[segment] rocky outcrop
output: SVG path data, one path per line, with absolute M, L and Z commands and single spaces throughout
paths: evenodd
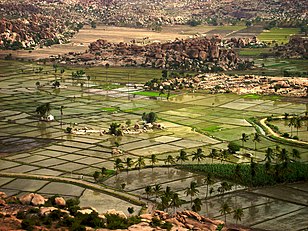
M 85 217 L 87 216 L 87 221 L 84 220 L 85 223 L 90 225 L 91 227 L 86 227 L 86 230 L 90 230 L 109 231 L 109 229 L 103 228 L 98 229 L 90 228 L 96 226 L 99 223 L 101 228 L 108 224 L 108 215 L 115 215 L 124 220 L 128 219 L 126 215 L 121 211 L 118 211 L 114 209 L 109 210 L 104 214 L 99 214 L 95 208 L 89 207 L 83 207 L 74 212 L 67 208 L 51 207 L 46 207 L 42 206 L 38 207 L 31 205 L 33 198 L 40 197 L 39 194 L 30 193 L 20 197 L 20 201 L 25 205 L 21 205 L 17 202 L 13 204 L 9 204 L 10 198 L 5 195 L 0 193 L 0 197 L 2 197 L 6 205 L 0 206 L 0 230 L 19 230 L 23 228 L 34 228 L 31 226 L 22 226 L 23 219 L 32 220 L 36 223 L 35 230 L 60 230 L 69 230 L 66 226 L 76 218 Z M 224 224 L 224 231 L 230 230 L 237 231 L 237 230 L 246 231 L 251 229 L 234 228 L 230 229 L 225 225 L 223 221 L 210 219 L 192 211 L 179 211 L 174 214 L 170 214 L 163 211 L 156 210 L 151 214 L 144 214 L 140 215 L 140 222 L 120 230 L 127 231 L 154 231 L 165 230 L 162 225 L 168 223 L 172 226 L 171 231 L 187 231 L 191 230 L 210 231 L 215 231 L 220 224 Z M 40 222 L 40 220 L 47 220 L 51 218 L 53 222 L 46 228 L 44 222 Z M 23 225 L 28 225 L 26 221 Z M 52 218 L 48 217 L 52 214 Z M 91 222 L 95 220 L 95 224 Z M 18 213 L 18 220 L 16 217 Z M 81 217 L 80 214 L 84 214 Z
M 29 193 L 31 194 L 26 194 L 20 197 L 19 199 L 21 203 L 21 204 L 25 205 L 29 205 L 31 204 L 36 206 L 40 205 L 44 205 L 46 201 L 46 199 L 42 196 L 39 194 Z
M 164 43 L 153 43 L 145 46 L 141 46 L 134 44 L 122 43 L 111 43 L 105 40 L 100 39 L 90 44 L 88 52 L 81 54 L 73 54 L 71 53 L 62 57 L 61 61 L 69 61 L 72 63 L 76 63 L 81 64 L 91 60 L 88 64 L 100 64 L 107 63 L 118 66 L 136 66 L 171 69 L 178 69 L 196 71 L 227 70 L 237 69 L 240 65 L 242 69 L 248 66 L 244 61 L 239 59 L 233 48 L 242 46 L 240 39 L 235 39 L 223 41 L 219 35 L 211 38 L 203 37 L 199 37 L 183 40 L 176 39 L 176 41 Z
M 279 46 L 274 47 L 275 56 L 277 56 L 285 58 L 308 59 L 308 38 L 306 37 L 296 36 L 292 36 L 287 44 Z

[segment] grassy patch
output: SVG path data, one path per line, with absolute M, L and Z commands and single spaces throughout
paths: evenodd
M 211 125 L 213 126 L 208 126 L 208 127 L 201 129 L 204 131 L 209 132 L 213 132 L 218 130 L 222 128 L 221 127 L 217 125 Z
M 253 99 L 259 99 L 263 96 L 255 94 L 254 94 L 249 94 L 241 96 L 242 98 Z
M 263 31 L 258 37 L 259 40 L 266 42 L 270 42 L 274 41 L 278 43 L 279 44 L 283 43 L 287 43 L 289 40 L 290 35 L 299 34 L 299 28 L 272 28 L 271 30 L 267 31 Z
M 112 107 L 103 107 L 105 108 L 100 108 L 100 110 L 108 112 L 113 112 L 118 111 L 118 108 Z
M 141 91 L 137 92 L 133 92 L 132 94 L 144 96 L 151 97 L 164 97 L 164 98 L 168 97 L 168 94 L 160 94 L 159 92 L 145 91 Z M 169 97 L 173 97 L 177 95 L 174 94 L 170 94 Z

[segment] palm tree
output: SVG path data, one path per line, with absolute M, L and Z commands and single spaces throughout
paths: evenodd
M 226 215 L 230 213 L 231 211 L 231 209 L 227 202 L 224 202 L 221 206 L 220 210 L 218 211 L 222 214 L 220 215 L 224 215 L 225 219 L 225 224 L 226 222 Z
M 181 161 L 181 166 L 183 163 L 184 162 L 188 160 L 188 158 L 187 153 L 183 150 L 181 150 L 179 156 L 176 157 L 176 161 Z
M 229 150 L 227 149 L 223 150 L 222 150 L 220 154 L 221 159 L 221 163 L 223 160 L 229 159 L 228 158 L 230 154 Z
M 174 159 L 172 155 L 168 155 L 166 161 L 165 159 L 165 164 L 169 165 L 168 166 L 168 170 L 170 165 L 175 163 Z
M 218 188 L 218 192 L 222 193 L 223 195 L 223 193 L 232 189 L 232 185 L 231 185 L 224 181 L 225 182 L 221 182 L 221 186 Z
M 89 82 L 91 77 L 88 75 L 87 76 L 88 87 L 89 89 Z
M 204 182 L 207 186 L 206 191 L 206 197 L 205 197 L 207 200 L 209 189 L 209 185 L 213 185 L 214 183 L 214 181 L 213 181 L 211 173 L 208 173 L 206 176 L 205 180 L 204 178 Z
M 249 140 L 249 136 L 245 133 L 242 133 L 242 136 L 240 140 L 242 141 L 242 145 L 244 149 L 244 143 L 248 141 Z
M 289 113 L 284 113 L 284 119 L 287 120 L 289 116 Z
M 302 121 L 301 116 L 300 118 L 299 116 L 295 118 L 295 121 L 294 126 L 297 130 L 297 137 L 298 135 L 298 131 L 300 127 L 301 129 L 302 125 Z
M 201 163 L 199 162 L 205 158 L 207 157 L 205 156 L 202 149 L 200 148 L 198 148 L 197 151 L 192 154 L 193 155 L 192 159 L 193 161 L 196 160 L 198 161 L 198 165 L 199 164 Z
M 255 145 L 255 154 L 256 156 L 257 142 L 259 143 L 261 141 L 261 137 L 259 133 L 255 133 L 254 136 L 253 140 Z
M 106 95 L 107 95 L 109 86 L 108 85 L 108 70 L 110 66 L 110 64 L 108 63 L 105 64 L 106 74 L 106 86 L 107 90 L 106 93 L 107 91 Z
M 217 149 L 213 148 L 212 150 L 211 148 L 211 151 L 209 155 L 209 156 L 212 160 L 212 164 L 213 162 L 213 160 L 216 156 L 217 158 L 218 152 L 217 154 Z
M 274 159 L 274 153 L 273 149 L 269 147 L 270 148 L 267 148 L 265 156 L 265 161 L 270 162 Z
M 233 217 L 236 221 L 236 226 L 239 220 L 240 222 L 241 220 L 244 215 L 243 209 L 241 208 L 236 208 L 233 212 L 233 214 L 234 212 Z
M 281 151 L 279 156 L 278 157 L 279 161 L 283 162 L 284 163 L 290 162 L 288 161 L 290 160 L 289 157 L 288 152 L 284 147 Z
M 64 107 L 62 104 L 60 108 L 61 122 L 61 129 L 62 127 L 63 121 L 62 123 L 63 119 L 62 121 L 63 115 L 63 111 Z
M 192 210 L 195 212 L 199 212 L 201 210 L 202 200 L 201 202 L 200 198 L 195 198 L 193 202 Z
M 116 174 L 118 174 L 119 170 L 120 172 L 122 168 L 123 170 L 123 164 L 121 159 L 120 158 L 116 158 L 114 162 L 114 169 L 116 170 Z
M 191 198 L 191 205 L 192 203 L 192 199 L 195 195 L 199 194 L 199 190 L 197 188 L 197 183 L 193 181 L 189 184 L 191 185 L 185 189 L 186 196 L 190 196 Z
M 147 200 L 149 196 L 152 192 L 152 187 L 148 185 L 148 186 L 145 187 L 145 192 L 147 196 Z
M 257 168 L 257 164 L 253 161 L 253 158 L 251 158 L 250 169 L 251 176 L 252 180 L 252 185 L 254 180 L 254 179 L 256 175 Z
M 37 107 L 36 110 L 37 114 L 41 115 L 40 116 L 40 117 L 45 118 L 46 118 L 51 110 L 51 108 L 50 103 L 46 103 L 44 104 L 43 104 Z
M 133 162 L 132 158 L 128 157 L 127 157 L 125 161 L 126 169 L 128 175 L 128 172 L 131 167 L 132 167 L 134 162 Z
M 292 151 L 291 155 L 293 159 L 293 160 L 297 160 L 301 159 L 300 152 L 296 149 L 292 149 Z
M 154 166 L 158 161 L 157 156 L 154 154 L 152 154 L 150 158 L 150 160 L 152 167 L 152 172 L 154 167 Z
M 137 167 L 140 173 L 141 167 L 142 169 L 145 165 L 144 158 L 143 157 L 139 157 L 136 162 L 135 165 L 136 169 Z
M 157 200 L 157 197 L 160 195 L 161 191 L 161 185 L 159 184 L 155 184 L 153 188 L 153 192 L 155 195 L 155 200 Z
M 180 207 L 183 202 L 179 197 L 179 194 L 178 193 L 174 193 L 171 195 L 171 199 L 170 206 L 174 208 L 174 214 L 176 209 L 176 208 Z
M 290 120 L 288 125 L 291 129 L 291 138 L 293 135 L 293 127 L 295 124 L 295 117 L 292 117 Z

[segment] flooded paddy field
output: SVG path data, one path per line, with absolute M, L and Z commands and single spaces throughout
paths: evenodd
M 193 180 L 198 183 L 199 195 L 202 202 L 201 213 L 214 218 L 225 219 L 219 212 L 221 203 L 227 202 L 233 207 L 241 206 L 245 211 L 241 223 L 259 229 L 273 229 L 273 224 L 278 224 L 275 230 L 288 230 L 296 226 L 299 230 L 307 228 L 307 183 L 290 184 L 252 189 L 237 185 L 233 186 L 231 190 L 223 193 L 217 192 L 222 180 L 216 179 L 213 185 L 213 193 L 205 200 L 206 188 L 203 175 L 173 168 L 161 167 L 166 164 L 166 158 L 170 156 L 176 158 L 181 150 L 187 151 L 189 159 L 184 164 L 198 163 L 192 160 L 192 154 L 200 147 L 207 156 L 213 148 L 218 149 L 226 148 L 230 140 L 241 145 L 241 136 L 243 132 L 251 137 L 240 151 L 252 154 L 255 160 L 262 163 L 265 157 L 265 151 L 268 147 L 276 148 L 277 142 L 263 135 L 256 146 L 252 138 L 257 128 L 248 120 L 253 117 L 278 116 L 287 113 L 304 114 L 307 110 L 307 104 L 265 98 L 252 99 L 232 94 L 220 94 L 212 95 L 203 93 L 177 92 L 168 100 L 164 97 L 158 97 L 154 100 L 146 96 L 135 95 L 133 89 L 126 86 L 128 72 L 132 73 L 130 83 L 141 84 L 162 74 L 141 69 L 110 68 L 107 72 L 102 68 L 90 68 L 85 70 L 92 78 L 82 80 L 83 84 L 71 79 L 71 72 L 79 69 L 67 68 L 63 74 L 56 73 L 51 66 L 39 66 L 35 64 L 9 61 L 0 61 L 0 173 L 60 177 L 94 183 L 93 173 L 104 168 L 113 170 L 116 158 L 124 160 L 129 157 L 135 162 L 139 157 L 143 157 L 147 168 L 139 170 L 124 171 L 100 182 L 103 186 L 134 195 L 147 202 L 145 187 L 160 184 L 164 190 L 168 186 L 179 194 L 185 202 L 179 209 L 191 208 L 190 198 L 186 196 L 185 190 Z M 134 206 L 137 213 L 141 207 L 121 199 L 84 187 L 54 180 L 20 179 L 13 176 L 0 176 L 0 190 L 10 195 L 21 195 L 27 192 L 35 192 L 49 196 L 57 194 L 67 197 L 75 197 L 80 199 L 82 205 L 90 205 L 102 212 L 114 207 L 127 213 L 127 207 Z M 128 134 L 118 137 L 100 133 L 69 134 L 64 131 L 68 127 L 101 131 L 108 131 L 111 123 L 116 122 L 124 125 L 130 120 L 130 124 L 141 123 L 141 114 L 152 111 L 158 114 L 158 122 L 164 125 L 165 129 L 150 131 L 138 134 Z M 35 108 L 44 103 L 50 103 L 51 107 L 50 113 L 56 118 L 50 122 L 39 121 Z M 250 163 L 250 158 L 243 156 L 239 158 L 231 157 L 225 160 L 206 158 L 199 163 Z M 299 150 L 302 162 L 308 163 L 308 149 L 304 146 L 295 146 L 291 144 L 278 144 L 290 151 L 295 148 Z M 152 170 L 150 158 L 154 153 L 157 157 L 156 167 Z M 56 89 L 51 87 L 56 78 L 64 88 Z M 227 216 L 227 222 L 235 223 L 232 214 Z M 150 195 L 148 204 L 155 202 L 155 195 Z M 42 73 L 35 73 L 38 67 L 43 67 Z M 120 149 L 123 153 L 113 153 L 114 148 Z M 42 85 L 40 89 L 35 86 L 38 81 Z M 303 127 L 299 134 L 306 134 Z M 286 130 L 287 126 L 281 125 Z

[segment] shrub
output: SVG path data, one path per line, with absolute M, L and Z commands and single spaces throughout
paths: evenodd
M 231 141 L 228 145 L 228 148 L 231 154 L 232 153 L 233 154 L 240 150 L 240 146 L 236 143 Z
M 283 133 L 283 135 L 282 136 L 286 138 L 289 138 L 291 136 L 287 133 Z

